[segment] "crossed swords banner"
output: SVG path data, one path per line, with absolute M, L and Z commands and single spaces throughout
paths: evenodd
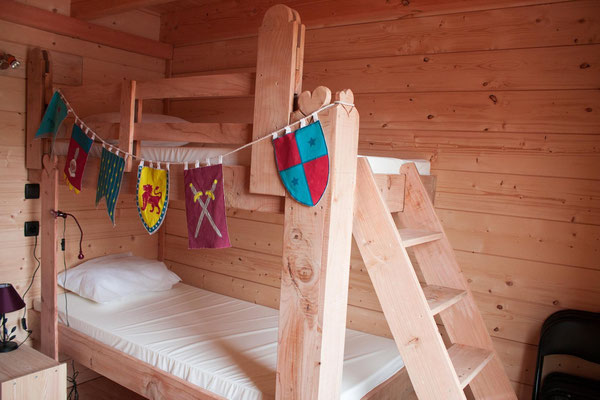
M 189 249 L 205 248 L 222 248 L 231 247 L 227 227 L 225 207 L 222 164 L 184 170 L 185 199 L 188 231 Z

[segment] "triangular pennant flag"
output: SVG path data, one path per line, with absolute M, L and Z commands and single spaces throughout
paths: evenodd
M 82 179 L 89 152 L 93 142 L 81 129 L 78 125 L 73 125 L 73 128 L 68 150 L 64 171 L 64 176 L 71 190 L 75 190 L 76 194 L 80 192 L 82 187 Z
M 169 171 L 160 169 L 156 169 L 149 167 L 145 167 L 141 162 L 138 168 L 137 183 L 137 204 L 138 212 L 144 227 L 151 235 L 159 229 L 164 220 L 168 206 L 169 194 Z
M 68 112 L 67 106 L 58 92 L 54 92 L 53 96 L 47 108 L 43 117 L 39 128 L 36 133 L 35 138 L 38 138 L 50 136 L 55 137 L 61 124 L 66 117 Z
M 96 199 L 96 207 L 100 200 L 104 197 L 106 202 L 108 215 L 115 226 L 115 218 L 114 213 L 120 189 L 125 163 L 124 159 L 112 153 L 104 148 L 102 148 L 102 152 L 100 168 L 98 180 Z
M 281 179 L 289 194 L 297 201 L 308 206 L 316 206 L 327 188 L 329 176 L 329 164 L 328 151 L 320 120 L 307 126 L 273 140 L 277 168 Z
M 225 207 L 222 164 L 184 170 L 184 182 L 189 249 L 208 248 L 220 248 L 231 247 L 228 234 Z

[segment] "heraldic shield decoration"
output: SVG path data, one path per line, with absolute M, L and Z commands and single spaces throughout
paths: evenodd
M 297 201 L 308 206 L 314 206 L 318 204 L 328 185 L 329 173 L 329 162 L 328 151 L 320 120 L 273 140 L 277 168 L 282 181 L 290 195 Z
M 160 227 L 165 217 L 168 206 L 169 194 L 169 174 L 167 170 L 145 167 L 142 161 L 138 168 L 137 195 L 137 206 L 139 215 L 142 223 L 149 234 L 155 233 Z

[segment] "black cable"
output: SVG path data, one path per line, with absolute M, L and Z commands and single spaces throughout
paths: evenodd
M 33 252 L 33 256 L 37 263 L 37 266 L 33 274 L 30 282 L 28 287 L 24 293 L 23 292 L 22 298 L 24 299 L 28 292 L 31 288 L 33 284 L 36 274 L 41 266 L 41 262 L 38 258 L 36 254 L 37 245 L 38 241 L 38 237 L 36 235 L 35 238 Z
M 75 370 L 75 367 L 74 360 L 71 360 L 73 373 L 72 377 L 67 377 L 68 382 L 72 385 L 67 397 L 68 400 L 77 400 L 80 398 L 79 397 L 76 380 L 79 373 L 79 372 Z
M 65 249 L 64 245 L 62 249 L 63 253 L 64 276 L 63 284 L 65 304 L 65 310 L 66 324 L 69 328 L 70 327 L 68 315 L 68 304 L 67 295 L 66 282 L 67 278 L 66 255 L 66 247 Z M 62 243 L 65 243 L 66 231 L 66 218 L 64 218 L 63 221 L 63 234 Z
M 17 346 L 19 347 L 26 342 L 33 332 L 27 328 L 26 316 L 27 312 L 27 307 L 25 298 L 27 294 L 31 288 L 34 282 L 36 274 L 40 268 L 41 264 L 41 260 L 37 257 L 36 253 L 38 241 L 38 237 L 35 236 L 33 252 L 33 256 L 37 263 L 37 266 L 32 275 L 29 285 L 24 293 L 23 292 L 22 299 L 24 300 L 25 304 L 23 315 L 21 319 L 21 326 L 28 333 L 27 337 Z

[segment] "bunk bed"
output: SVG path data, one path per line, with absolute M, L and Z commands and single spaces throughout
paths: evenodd
M 128 331 L 132 309 L 149 311 L 137 314 L 139 324 L 164 328 L 164 319 L 175 325 L 183 323 L 177 313 L 166 315 L 148 305 L 188 296 L 188 306 L 174 305 L 198 317 L 194 333 L 186 336 L 186 345 L 226 363 L 204 371 L 166 356 L 174 350 L 167 345 L 160 351 L 134 341 L 127 334 L 115 335 L 98 328 L 107 317 L 98 306 L 68 293 L 71 321 L 67 327 L 63 301 L 57 295 L 57 227 L 52 211 L 59 209 L 57 190 L 59 182 L 59 158 L 50 152 L 50 144 L 33 140 L 33 134 L 54 86 L 41 49 L 28 66 L 27 168 L 41 171 L 42 211 L 42 297 L 35 307 L 41 312 L 41 350 L 57 359 L 59 350 L 89 368 L 150 399 L 290 398 L 305 399 L 374 399 L 415 398 L 408 374 L 420 398 L 464 398 L 463 388 L 470 383 L 476 396 L 491 391 L 510 400 L 512 390 L 500 365 L 462 276 L 446 288 L 441 283 L 421 288 L 414 272 L 391 281 L 388 275 L 371 275 L 395 341 L 346 329 L 346 320 L 351 237 L 354 233 L 368 268 L 388 263 L 395 257 L 412 267 L 404 248 L 441 240 L 444 252 L 449 246 L 442 230 L 432 217 L 428 219 L 433 228 L 428 232 L 410 227 L 389 235 L 401 248 L 401 253 L 387 253 L 391 246 L 367 225 L 368 216 L 355 201 L 379 209 L 387 215 L 374 214 L 383 228 L 393 223 L 390 215 L 411 207 L 421 208 L 431 204 L 413 163 L 402 166 L 395 160 L 357 158 L 359 117 L 350 89 L 332 95 L 328 88 L 318 87 L 312 92 L 302 92 L 304 28 L 297 13 L 284 5 L 270 7 L 259 30 L 256 73 L 167 78 L 148 81 L 60 88 L 64 95 L 86 124 L 105 140 L 115 140 L 128 153 L 182 162 L 206 159 L 227 146 L 237 146 L 262 137 L 295 121 L 306 118 L 333 101 L 339 102 L 320 115 L 329 150 L 331 172 L 328 189 L 317 208 L 300 207 L 285 192 L 274 166 L 273 150 L 268 140 L 251 147 L 248 153 L 224 164 L 226 204 L 230 208 L 285 214 L 283 258 L 279 312 L 181 284 L 162 294 L 132 298 L 109 309 L 117 316 L 110 327 L 120 332 Z M 144 105 L 150 100 L 254 96 L 253 124 L 188 122 L 144 115 Z M 228 329 L 207 333 L 215 324 L 214 314 L 202 312 L 205 304 L 214 304 L 219 310 L 232 309 L 250 319 L 219 320 L 218 325 Z M 453 346 L 447 351 L 432 317 L 438 313 L 447 326 L 445 318 L 458 318 L 462 328 L 447 330 Z M 171 166 L 172 200 L 182 200 L 181 166 Z M 242 342 L 221 340 L 228 335 L 252 338 L 247 353 Z M 183 147 L 161 147 L 145 141 L 186 142 Z M 467 311 L 447 311 L 460 302 L 466 303 Z M 409 189 L 422 198 L 413 203 L 407 198 Z M 213 375 L 224 371 L 233 374 L 231 380 Z M 406 301 L 400 307 L 391 307 L 399 295 Z M 474 334 L 465 331 L 475 317 Z M 126 172 L 134 167 L 130 156 L 126 163 Z M 416 316 L 403 326 L 402 316 Z M 410 363 L 404 368 L 398 350 Z M 166 335 L 165 343 L 182 339 Z M 463 345 L 475 341 L 480 349 Z M 153 334 L 135 331 L 134 336 Z M 421 357 L 421 347 L 430 349 Z M 394 287 L 394 282 L 403 282 L 401 288 Z M 363 189 L 353 190 L 360 181 Z M 380 248 L 381 257 L 372 252 Z

